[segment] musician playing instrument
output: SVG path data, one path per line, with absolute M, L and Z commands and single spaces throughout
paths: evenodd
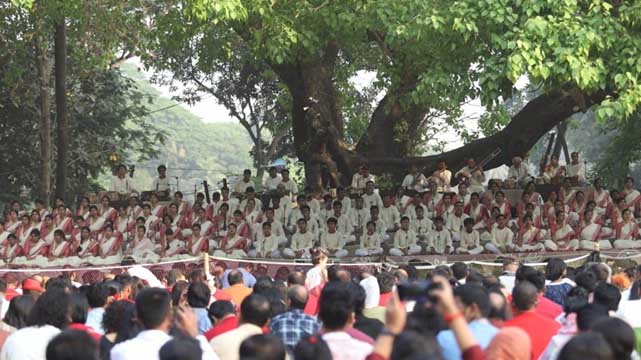
M 563 176 L 565 176 L 566 170 L 565 166 L 561 166 L 559 163 L 559 159 L 557 155 L 552 155 L 550 158 L 550 163 L 546 166 L 544 171 L 543 176 L 545 183 L 550 184 L 550 183 L 554 184 L 558 184 Z
M 456 178 L 459 178 L 459 182 L 469 183 L 468 189 L 472 192 L 478 192 L 480 193 L 484 191 L 483 183 L 486 181 L 485 176 L 481 164 L 477 164 L 474 158 L 469 158 L 467 161 L 467 165 L 458 171 L 455 175 Z
M 120 164 L 117 168 L 117 174 L 112 179 L 111 187 L 111 191 L 116 192 L 121 195 L 127 195 L 133 192 L 136 192 L 136 186 L 132 177 L 127 175 L 127 169 L 124 164 Z
M 155 177 L 152 183 L 152 189 L 157 193 L 169 194 L 170 188 L 169 179 L 167 176 L 167 169 L 165 165 L 160 165 L 157 169 L 158 175 L 159 176 Z
M 411 190 L 419 192 L 422 192 L 427 185 L 427 179 L 424 175 L 420 173 L 415 165 L 411 165 L 409 172 L 403 179 L 401 187 L 406 190 Z
M 451 179 L 452 175 L 451 171 L 447 167 L 445 161 L 442 160 L 437 163 L 437 169 L 430 178 L 436 181 L 437 188 L 437 192 L 449 192 L 450 190 Z

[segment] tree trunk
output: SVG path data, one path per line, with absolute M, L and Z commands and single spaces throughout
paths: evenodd
M 49 203 L 49 197 L 51 186 L 51 169 L 50 165 L 52 149 L 49 90 L 50 80 L 50 70 L 47 53 L 47 44 L 45 32 L 45 28 L 42 24 L 42 19 L 36 20 L 37 26 L 35 41 L 35 48 L 39 88 L 39 129 L 40 151 L 40 180 L 39 184 L 38 195 L 45 203 Z M 41 5 L 37 1 L 36 6 Z
M 401 177 L 408 169 L 410 165 L 416 165 L 426 173 L 430 174 L 435 170 L 437 161 L 444 160 L 452 170 L 457 170 L 464 166 L 467 159 L 472 158 L 480 160 L 486 157 L 496 149 L 501 149 L 501 153 L 485 166 L 486 170 L 510 163 L 512 158 L 517 155 L 526 157 L 528 152 L 544 134 L 576 112 L 585 110 L 592 105 L 602 100 L 605 95 L 601 93 L 590 96 L 584 96 L 580 94 L 561 92 L 553 92 L 539 96 L 532 100 L 518 113 L 513 117 L 511 122 L 501 131 L 494 135 L 480 139 L 454 150 L 437 155 L 422 157 L 392 158 L 387 157 L 377 158 L 370 158 L 357 155 L 354 164 L 365 163 L 369 165 L 371 171 L 378 174 L 389 173 L 396 177 Z
M 416 148 L 416 142 L 420 140 L 420 135 L 417 131 L 409 134 L 410 138 L 397 133 L 396 124 L 403 122 L 407 124 L 407 129 L 419 129 L 426 119 L 427 109 L 420 108 L 413 104 L 403 105 L 399 99 L 403 99 L 416 88 L 417 78 L 409 73 L 401 84 L 398 89 L 385 95 L 378 104 L 371 117 L 367 130 L 363 135 L 356 146 L 355 151 L 360 154 L 369 158 L 386 157 L 401 157 L 410 156 Z
M 565 136 L 567 129 L 567 123 L 560 123 L 557 127 L 557 134 L 555 143 L 552 154 L 553 155 L 560 159 L 560 155 L 563 148 L 563 144 L 565 140 Z
M 68 138 L 69 124 L 66 107 L 66 28 L 64 16 L 56 26 L 55 39 L 55 94 L 56 100 L 57 138 L 56 195 L 66 201 L 66 184 L 67 177 Z

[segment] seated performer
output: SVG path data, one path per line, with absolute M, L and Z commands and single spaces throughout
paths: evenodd
M 446 222 L 446 227 L 450 232 L 452 236 L 452 241 L 456 242 L 460 241 L 460 234 L 464 227 L 464 221 L 469 218 L 467 214 L 465 214 L 463 210 L 464 206 L 462 201 L 457 201 L 454 207 L 454 211 L 451 216 L 447 217 Z
M 215 228 L 215 236 L 225 236 L 228 230 L 228 227 L 231 219 L 228 213 L 229 207 L 228 203 L 223 203 L 219 208 L 216 215 L 213 220 Z
M 78 206 L 78 208 L 76 211 L 76 216 L 81 216 L 86 219 L 88 218 L 89 214 L 90 201 L 88 197 L 82 197 Z
M 428 244 L 426 250 L 427 251 L 432 254 L 449 254 L 453 251 L 453 247 L 451 235 L 450 231 L 444 228 L 444 220 L 440 217 L 436 217 L 434 220 L 434 230 L 432 230 L 428 239 Z
M 483 252 L 483 248 L 480 244 L 480 236 L 477 230 L 474 229 L 474 220 L 470 218 L 466 218 L 464 221 L 464 229 L 460 235 L 460 245 L 458 249 L 457 248 L 457 253 L 464 254 L 477 255 Z
M 146 258 L 150 255 L 155 253 L 156 244 L 147 236 L 147 228 L 143 225 L 138 225 L 136 228 L 136 233 L 135 235 L 129 244 L 129 249 L 125 253 L 125 255 L 129 255 L 133 257 L 136 261 Z
M 512 164 L 509 169 L 507 179 L 516 181 L 520 186 L 522 186 L 531 180 L 527 166 L 523 164 L 523 159 L 519 156 L 515 156 L 512 160 Z
M 543 202 L 543 198 L 540 193 L 536 191 L 536 186 L 534 181 L 529 181 L 526 185 L 524 189 L 524 192 L 529 194 L 530 202 L 537 206 L 537 207 L 542 205 L 544 201 Z
M 186 249 L 184 241 L 177 239 L 174 232 L 171 228 L 167 228 L 164 232 L 164 236 L 161 240 L 161 246 L 162 246 L 160 254 L 161 258 L 174 256 L 186 253 Z
M 10 233 L 7 238 L 7 244 L 3 248 L 2 259 L 8 264 L 13 263 L 16 257 L 24 256 L 23 248 L 20 245 L 18 240 L 15 234 Z
M 277 186 L 281 183 L 281 176 L 277 173 L 277 168 L 272 166 L 268 170 L 268 176 L 264 179 L 263 184 L 263 190 L 266 191 L 271 191 L 276 190 Z
M 546 249 L 552 251 L 563 251 L 567 250 L 574 251 L 579 247 L 579 242 L 574 230 L 566 221 L 566 216 L 564 211 L 558 211 L 556 221 L 553 227 L 550 228 L 550 240 L 545 240 L 544 243 Z
M 485 176 L 482 168 L 478 166 L 474 158 L 469 158 L 467 161 L 467 165 L 457 172 L 455 175 L 466 183 L 469 183 L 469 190 L 472 192 L 483 192 L 484 188 L 483 184 L 485 181 Z
M 96 239 L 91 236 L 91 231 L 88 226 L 83 226 L 80 231 L 80 235 L 79 238 L 74 245 L 75 249 L 74 253 L 80 258 L 84 258 L 92 256 L 98 256 L 98 249 L 100 244 Z
M 333 214 L 331 218 L 336 219 L 337 223 L 337 231 L 345 236 L 347 242 L 351 242 L 355 241 L 355 236 L 352 234 L 354 226 L 352 224 L 348 216 L 342 212 L 342 204 L 338 201 L 334 201 L 333 206 L 333 210 L 334 210 Z
M 279 241 L 276 237 L 272 235 L 271 230 L 271 223 L 265 221 L 262 225 L 262 230 L 257 236 L 257 238 L 254 244 L 255 248 L 249 251 L 249 255 L 252 257 L 262 258 L 260 257 L 269 258 L 276 258 L 280 257 L 278 249 Z
M 18 238 L 18 242 L 20 243 L 20 246 L 24 246 L 28 239 L 31 234 L 31 230 L 36 229 L 38 227 L 33 227 L 30 222 L 29 215 L 23 214 L 20 218 L 20 225 L 16 229 L 15 233 Z
M 312 215 L 311 210 L 309 206 L 305 205 L 301 210 L 302 210 L 302 218 L 303 218 L 307 221 L 308 225 L 309 231 L 311 231 L 315 238 L 319 238 L 321 232 L 319 224 L 318 219 Z
M 271 207 L 266 210 L 265 216 L 262 220 L 255 225 L 255 233 L 258 234 L 262 231 L 262 224 L 265 222 L 269 222 L 271 225 L 271 232 L 274 237 L 279 240 L 279 245 L 286 243 L 287 239 L 285 233 L 284 228 L 281 222 L 275 219 L 274 211 Z
M 41 226 L 40 227 L 41 236 L 49 246 L 53 241 L 54 237 L 54 231 L 57 229 L 54 222 L 52 214 L 48 214 L 44 217 L 44 221 L 43 221 Z
M 573 223 L 577 223 L 580 217 L 583 213 L 586 208 L 587 204 L 583 191 L 578 190 L 580 191 L 576 191 L 574 198 L 569 205 L 570 216 Z
M 296 197 L 298 193 L 298 189 L 297 186 L 294 181 L 290 179 L 290 174 L 288 169 L 284 169 L 282 170 L 281 171 L 281 181 L 279 185 L 283 185 L 285 189 L 287 195 L 292 197 L 292 198 Z
M 639 241 L 639 227 L 632 215 L 632 211 L 627 207 L 622 213 L 623 219 L 621 223 L 617 224 L 616 231 L 616 235 L 615 240 L 613 244 L 615 249 L 624 249 L 641 248 L 641 241 Z
M 566 170 L 565 166 L 561 166 L 557 155 L 551 155 L 550 159 L 550 163 L 545 167 L 543 175 L 544 182 L 547 184 L 556 184 L 560 183 L 561 178 L 565 176 Z
M 244 237 L 239 235 L 237 225 L 234 223 L 230 223 L 227 234 L 221 239 L 219 247 L 213 254 L 216 257 L 224 257 L 239 258 L 246 257 L 248 253 L 244 252 L 247 247 L 247 239 Z
M 519 230 L 519 232 L 514 248 L 515 251 L 520 252 L 543 251 L 545 250 L 545 246 L 541 241 L 541 229 L 537 228 L 533 225 L 533 220 L 530 215 L 525 215 L 523 221 L 523 228 Z
M 366 187 L 367 183 L 371 181 L 373 183 L 376 181 L 373 175 L 369 173 L 368 167 L 364 165 L 360 167 L 358 172 L 353 175 L 351 184 L 351 188 L 358 191 L 362 192 Z
M 395 232 L 400 226 L 400 214 L 398 209 L 394 204 L 394 197 L 390 195 L 385 195 L 383 201 L 384 206 L 380 209 L 380 213 L 381 217 L 385 222 L 388 227 L 387 231 Z
M 505 215 L 506 219 L 511 219 L 512 216 L 511 211 L 512 213 L 511 206 L 509 202 L 509 201 L 505 199 L 505 195 L 502 190 L 501 192 L 500 190 L 495 193 L 495 199 L 491 206 L 499 208 L 501 214 Z
M 572 188 L 572 184 L 569 178 L 565 178 L 562 183 L 562 187 L 559 191 L 559 198 L 565 205 L 569 206 L 569 205 L 573 200 L 576 194 L 576 190 Z
M 303 217 L 302 214 L 302 208 L 307 205 L 307 200 L 306 195 L 300 194 L 296 196 L 296 208 L 293 208 L 289 215 L 287 222 L 287 230 L 293 234 L 296 230 L 297 224 L 297 220 Z
M 166 166 L 161 164 L 157 168 L 158 176 L 153 179 L 152 186 L 152 190 L 156 193 L 161 192 L 168 195 L 170 190 L 169 178 L 167 175 L 167 170 Z
M 101 203 L 99 207 L 99 213 L 102 218 L 106 221 L 110 221 L 113 223 L 115 220 L 117 216 L 117 212 L 111 205 L 111 201 L 109 197 L 107 196 L 103 196 L 101 200 Z
M 133 178 L 127 176 L 127 169 L 125 165 L 121 164 L 117 168 L 117 174 L 112 179 L 111 188 L 110 190 L 118 193 L 122 195 L 126 195 L 136 191 L 136 186 L 134 182 Z
M 448 168 L 445 161 L 440 160 L 437 164 L 437 169 L 430 178 L 436 182 L 437 187 L 436 191 L 444 193 L 450 191 L 450 187 L 452 174 Z
M 380 209 L 384 206 L 381 198 L 378 193 L 375 192 L 375 186 L 373 181 L 368 181 L 365 188 L 365 192 L 361 195 L 363 199 L 365 208 L 369 208 L 372 206 L 376 206 Z
M 429 235 L 433 228 L 433 223 L 429 218 L 425 218 L 424 213 L 424 207 L 416 207 L 416 218 L 410 221 L 410 228 L 416 233 L 419 242 L 424 242 L 428 240 Z
M 605 250 L 612 248 L 611 242 L 606 238 L 612 235 L 611 229 L 603 228 L 601 224 L 601 220 L 600 216 L 595 222 L 594 211 L 589 208 L 585 210 L 579 226 L 580 240 L 580 248 L 586 250 L 596 250 L 597 248 Z
M 63 231 L 59 229 L 55 229 L 52 243 L 48 247 L 48 252 L 47 256 L 50 262 L 55 259 L 63 258 L 71 256 L 72 252 L 71 244 L 67 240 Z
M 32 229 L 29 237 L 23 248 L 24 252 L 24 255 L 28 261 L 34 260 L 36 257 L 41 256 L 46 257 L 48 253 L 48 247 L 46 243 L 40 236 L 40 231 L 37 229 Z
M 485 249 L 492 253 L 498 254 L 506 252 L 510 252 L 514 250 L 514 244 L 513 242 L 514 234 L 511 229 L 507 227 L 507 221 L 504 215 L 497 213 L 496 220 L 496 226 L 492 228 L 490 237 L 490 241 L 485 244 Z
M 598 178 L 594 180 L 593 185 L 589 193 L 588 198 L 589 201 L 594 201 L 596 204 L 596 213 L 600 215 L 607 215 L 606 211 L 610 208 L 611 200 L 609 192 L 603 188 L 602 179 Z
M 344 257 L 348 255 L 348 251 L 344 249 L 346 240 L 346 236 L 337 230 L 337 224 L 338 222 L 336 218 L 331 218 L 327 220 L 327 229 L 322 234 L 320 238 L 320 246 L 328 251 L 330 255 L 334 255 L 335 257 L 340 258 Z M 335 202 L 339 204 L 341 202 Z
M 99 240 L 98 255 L 103 259 L 110 256 L 117 256 L 122 254 L 122 237 L 115 235 L 113 231 L 113 225 L 110 223 L 106 223 L 102 235 L 102 239 Z
M 316 239 L 314 237 L 313 233 L 309 232 L 307 226 L 307 221 L 304 219 L 299 219 L 297 223 L 298 225 L 298 229 L 296 233 L 292 236 L 291 243 L 290 247 L 283 249 L 282 253 L 283 257 L 291 259 L 294 258 L 310 258 L 310 249 L 314 247 Z
M 401 226 L 399 230 L 395 233 L 393 246 L 389 251 L 391 256 L 415 255 L 420 254 L 421 250 L 421 246 L 417 244 L 417 237 L 415 233 L 410 228 L 410 222 L 409 217 L 403 216 L 401 219 Z
M 571 152 L 571 163 L 567 165 L 566 169 L 566 176 L 571 179 L 573 183 L 581 185 L 586 184 L 586 176 L 585 165 L 581 160 L 580 162 L 580 157 L 578 152 Z
M 370 215 L 371 208 L 364 208 L 364 202 L 363 198 L 359 196 L 355 200 L 355 204 L 350 213 L 349 214 L 351 222 L 354 226 L 354 232 L 361 235 Z
M 256 200 L 258 199 L 246 199 L 245 207 L 241 207 L 243 212 L 243 216 L 248 224 L 252 226 L 256 223 L 260 221 L 260 219 L 263 215 L 260 207 L 257 207 Z M 251 229 L 252 233 L 253 235 L 253 229 Z
M 627 177 L 625 181 L 624 189 L 621 191 L 621 195 L 625 198 L 626 208 L 631 210 L 634 215 L 634 212 L 639 210 L 641 202 L 641 194 L 638 190 L 634 189 L 634 179 L 631 177 Z
M 453 200 L 453 193 L 444 193 L 441 199 L 436 203 L 435 207 L 435 211 L 436 217 L 442 217 L 446 222 L 448 218 L 454 211 L 454 206 L 455 200 Z
M 337 189 L 336 200 L 341 202 L 342 206 L 342 209 L 349 217 L 352 210 L 352 201 L 347 195 L 347 194 L 346 190 L 342 187 L 338 187 Z
M 372 221 L 368 221 L 366 226 L 367 230 L 365 234 L 361 235 L 360 240 L 360 248 L 355 250 L 355 256 L 374 256 L 383 254 L 383 249 L 381 246 L 381 242 L 382 238 L 376 231 L 376 223 Z
M 379 210 L 377 206 L 372 206 L 370 209 L 370 216 L 368 221 L 371 221 L 375 223 L 377 233 L 380 235 L 384 242 L 390 240 L 390 234 L 386 232 L 387 227 L 385 223 L 379 216 Z
M 201 234 L 201 225 L 197 223 L 192 225 L 191 229 L 192 233 L 187 239 L 186 250 L 189 255 L 196 256 L 200 255 L 203 252 L 209 252 L 209 246 L 210 248 L 209 239 Z
M 427 185 L 427 179 L 424 175 L 420 173 L 415 165 L 411 165 L 409 172 L 404 178 L 402 182 L 401 187 L 405 190 L 420 192 L 422 192 Z
M 243 213 L 239 210 L 235 210 L 233 213 L 233 216 L 230 222 L 230 226 L 232 224 L 236 225 L 236 235 L 247 239 L 250 238 L 251 233 L 249 224 L 245 220 L 243 217 Z

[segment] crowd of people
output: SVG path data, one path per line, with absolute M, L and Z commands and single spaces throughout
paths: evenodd
M 313 268 L 306 271 L 292 270 L 284 280 L 257 274 L 248 262 L 230 270 L 217 263 L 212 268 L 175 266 L 168 272 L 152 272 L 138 265 L 120 273 L 103 273 L 95 270 L 79 278 L 73 270 L 55 278 L 37 275 L 20 279 L 13 273 L 6 273 L 0 280 L 0 360 L 138 360 L 143 359 L 182 360 L 211 359 L 240 360 L 307 360 L 464 359 L 521 360 L 540 359 L 615 360 L 638 359 L 641 346 L 641 266 L 613 271 L 605 263 L 588 263 L 573 269 L 557 258 L 549 258 L 543 272 L 506 257 L 501 275 L 482 274 L 462 263 L 439 266 L 423 276 L 411 265 L 373 271 L 351 271 L 339 265 L 327 265 L 328 257 L 322 248 L 313 248 L 312 255 Z
M 0 227 L 0 256 L 5 264 L 46 266 L 68 264 L 115 264 L 125 260 L 150 263 L 162 258 L 184 258 L 206 252 L 220 257 L 297 258 L 310 258 L 310 249 L 319 246 L 327 250 L 332 258 L 389 255 L 510 253 L 514 252 L 623 249 L 641 248 L 639 228 L 636 218 L 641 215 L 641 193 L 634 188 L 634 179 L 628 177 L 622 190 L 606 190 L 599 178 L 587 187 L 584 168 L 575 152 L 571 164 L 562 167 L 554 156 L 540 178 L 534 180 L 519 157 L 515 157 L 506 179 L 486 179 L 483 169 L 472 158 L 454 177 L 443 161 L 428 178 L 413 166 L 397 189 L 377 189 L 375 176 L 364 166 L 354 175 L 351 186 L 328 191 L 307 188 L 300 194 L 287 169 L 270 168 L 259 193 L 248 169 L 232 188 L 224 187 L 208 196 L 199 192 L 193 202 L 187 202 L 180 191 L 175 191 L 170 201 L 161 201 L 159 194 L 168 194 L 169 188 L 165 167 L 161 166 L 148 201 L 141 201 L 137 192 L 128 194 L 128 203 L 115 206 L 110 196 L 104 194 L 96 205 L 84 196 L 73 211 L 59 198 L 50 209 L 39 199 L 29 212 L 17 201 L 12 202 Z M 131 191 L 133 187 L 123 166 L 113 182 L 114 192 Z M 537 190 L 536 182 L 560 184 L 544 197 Z M 506 195 L 506 191 L 517 191 L 521 199 L 512 204 Z M 453 177 L 458 184 L 452 187 Z

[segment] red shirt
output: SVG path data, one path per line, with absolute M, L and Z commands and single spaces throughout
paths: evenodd
M 550 300 L 543 296 L 540 292 L 537 296 L 538 303 L 535 309 L 536 313 L 543 316 L 548 318 L 554 320 L 563 313 L 563 308 L 558 304 Z
M 526 332 L 531 340 L 533 359 L 538 359 L 545 350 L 551 338 L 556 335 L 561 325 L 556 321 L 548 318 L 534 311 L 529 311 L 520 314 L 509 320 L 504 323 L 504 327 L 514 326 L 520 328 Z
M 535 312 L 540 315 L 549 319 L 555 320 L 557 317 L 563 313 L 563 308 L 558 304 L 544 297 L 542 293 L 539 293 L 537 296 L 538 303 L 535 309 Z M 512 295 L 510 293 L 507 298 L 509 304 L 511 304 L 512 299 Z M 512 312 L 515 313 L 518 312 L 512 306 Z
M 238 324 L 238 318 L 234 314 L 223 319 L 220 323 L 216 325 L 206 332 L 204 334 L 208 342 L 215 337 L 229 331 L 237 328 Z
M 386 293 L 381 293 L 380 295 L 379 302 L 379 306 L 386 307 L 391 298 L 392 298 L 393 292 L 388 292 Z

